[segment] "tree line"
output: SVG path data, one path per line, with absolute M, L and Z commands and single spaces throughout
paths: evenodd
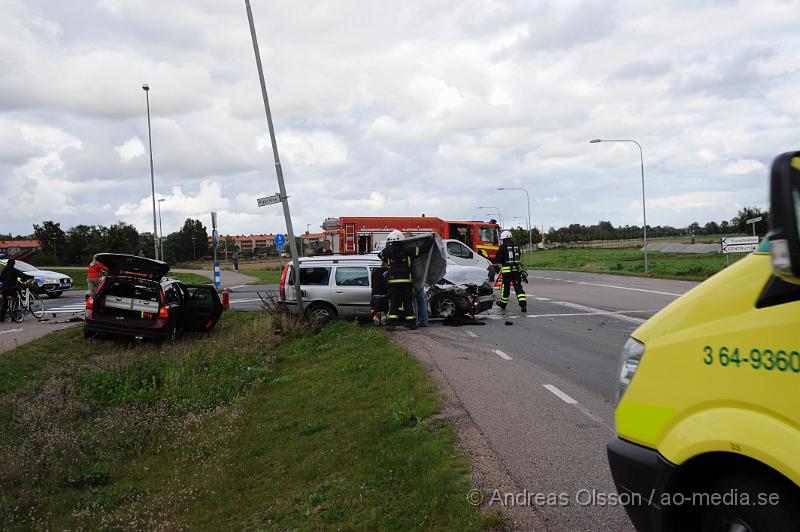
M 140 232 L 133 226 L 121 221 L 108 226 L 98 225 L 77 225 L 64 231 L 59 222 L 45 221 L 33 226 L 33 234 L 16 236 L 0 235 L 0 239 L 38 239 L 42 248 L 36 255 L 36 262 L 40 264 L 55 265 L 84 265 L 90 262 L 94 254 L 102 252 L 136 254 L 143 253 L 145 257 L 154 258 L 153 234 L 149 232 Z M 211 249 L 208 243 L 208 231 L 200 220 L 187 218 L 182 228 L 164 237 L 163 248 L 165 261 L 172 263 L 207 257 Z
M 648 238 L 711 235 L 732 234 L 741 233 L 752 234 L 752 225 L 745 223 L 749 219 L 761 217 L 763 219 L 755 224 L 756 234 L 764 236 L 768 230 L 768 214 L 756 207 L 743 207 L 732 220 L 724 220 L 720 222 L 711 221 L 702 225 L 698 222 L 693 222 L 686 227 L 656 226 L 647 225 Z M 546 241 L 561 243 L 613 240 L 641 239 L 643 232 L 641 226 L 631 225 L 615 226 L 609 221 L 601 221 L 593 225 L 573 224 L 555 229 L 551 227 L 544 236 Z M 529 242 L 528 230 L 519 226 L 510 230 L 514 241 L 521 246 Z M 542 242 L 540 229 L 532 228 L 532 239 L 534 243 Z

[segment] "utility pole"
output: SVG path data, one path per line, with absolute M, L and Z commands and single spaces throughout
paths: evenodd
M 149 100 L 149 85 L 145 83 L 142 87 L 146 94 L 147 110 L 148 133 L 150 160 L 151 188 L 152 195 L 153 217 L 153 225 L 154 229 L 153 233 L 154 243 L 154 256 L 155 260 L 159 260 L 159 256 L 158 243 L 157 239 L 158 235 L 156 219 L 156 204 L 154 188 L 154 171 L 153 166 L 152 143 Z
M 249 0 L 245 0 L 245 3 L 258 73 L 272 147 L 277 180 L 278 181 L 280 198 L 282 203 L 290 248 L 295 275 L 294 282 L 295 299 L 297 306 L 297 312 L 300 319 L 304 317 L 300 279 L 300 270 L 297 246 L 293 230 L 288 200 L 286 192 L 273 123 L 264 76 L 251 7 Z

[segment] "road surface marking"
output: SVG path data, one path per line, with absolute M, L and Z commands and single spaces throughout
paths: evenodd
M 647 289 L 628 287 L 598 283 L 589 282 L 564 279 L 550 278 L 549 277 L 533 276 L 534 278 L 552 280 L 570 283 L 575 283 L 585 285 L 620 289 L 625 290 L 643 292 L 675 297 L 679 297 L 684 294 L 668 292 Z
M 247 285 L 237 285 L 235 286 L 229 287 L 230 290 L 241 288 Z
M 568 404 L 576 404 L 577 401 L 557 388 L 556 386 L 550 384 L 546 384 L 542 386 L 555 395 Z
M 466 334 L 473 338 L 478 338 L 478 335 L 473 332 L 469 330 L 466 330 Z
M 237 303 L 244 303 L 262 301 L 262 300 L 257 298 L 255 299 L 248 299 L 230 300 L 229 302 L 230 304 Z
M 593 421 L 601 425 L 607 429 L 612 433 L 615 433 L 614 429 L 604 422 L 601 418 L 590 411 L 570 396 L 563 392 L 555 386 L 550 384 L 546 384 L 542 386 L 558 397 L 566 403 L 574 406 L 579 411 Z
M 0 335 L 14 332 L 18 332 L 24 330 L 21 328 L 14 328 L 16 329 L 11 329 L 3 331 L 0 331 Z
M 646 322 L 646 319 L 627 316 L 617 311 L 611 311 L 569 302 L 558 301 L 553 303 L 555 304 L 591 313 L 605 314 L 620 320 L 640 325 Z
M 502 351 L 497 349 L 495 350 L 493 350 L 493 352 L 502 358 L 506 360 L 511 360 L 513 359 Z
M 550 298 L 542 297 L 535 297 L 536 300 L 541 301 L 548 301 L 552 300 Z

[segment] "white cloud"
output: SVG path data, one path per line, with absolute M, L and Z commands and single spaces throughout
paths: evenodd
M 723 169 L 723 173 L 730 175 L 739 175 L 748 174 L 756 172 L 763 172 L 767 167 L 760 161 L 752 159 L 738 159 L 737 161 L 727 164 Z
M 290 130 L 282 132 L 276 136 L 280 158 L 295 166 L 310 166 L 329 167 L 348 163 L 348 152 L 347 147 L 343 141 L 331 132 L 318 130 L 307 132 Z M 272 156 L 272 147 L 270 137 L 262 134 L 257 140 L 256 144 L 259 151 L 265 151 Z
M 134 137 L 114 148 L 117 152 L 121 160 L 126 163 L 145 153 L 145 147 L 141 140 L 137 137 Z
M 556 226 L 610 219 L 614 224 L 640 223 L 637 200 L 641 197 L 638 150 L 631 144 L 588 145 L 589 138 L 634 138 L 643 145 L 651 224 L 680 226 L 693 221 L 731 219 L 740 204 L 766 206 L 767 164 L 776 154 L 792 148 L 800 137 L 798 86 L 800 79 L 800 41 L 794 22 L 797 3 L 772 0 L 762 2 L 650 3 L 621 0 L 609 4 L 593 0 L 506 2 L 447 0 L 423 3 L 295 1 L 252 5 L 295 225 L 317 227 L 324 217 L 352 214 L 420 214 L 454 219 L 478 216 L 476 204 L 508 205 L 502 215 L 524 215 L 524 200 L 495 190 L 499 185 L 527 187 L 536 203 L 533 223 Z M 208 219 L 207 210 L 217 209 L 229 232 L 282 230 L 281 209 L 257 209 L 254 198 L 275 193 L 274 172 L 246 18 L 241 6 L 213 0 L 103 0 L 83 2 L 4 0 L 0 13 L 0 205 L 4 231 L 26 234 L 43 219 L 54 218 L 64 226 L 114 223 L 119 217 L 145 231 L 152 227 L 145 99 L 140 83 L 149 82 L 156 193 L 168 199 L 163 205 L 165 228 L 180 226 L 188 215 Z

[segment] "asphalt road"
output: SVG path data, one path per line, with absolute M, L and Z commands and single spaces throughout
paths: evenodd
M 527 314 L 521 315 L 514 299 L 505 315 L 497 310 L 479 320 L 484 324 L 449 328 L 435 322 L 427 330 L 395 332 L 399 341 L 423 347 L 437 364 L 522 491 L 520 495 L 488 492 L 487 497 L 513 504 L 530 502 L 550 530 L 628 530 L 633 528 L 621 506 L 602 504 L 600 498 L 615 492 L 607 464 L 605 445 L 613 433 L 613 415 L 618 357 L 625 340 L 638 325 L 698 283 L 567 272 L 529 271 Z

